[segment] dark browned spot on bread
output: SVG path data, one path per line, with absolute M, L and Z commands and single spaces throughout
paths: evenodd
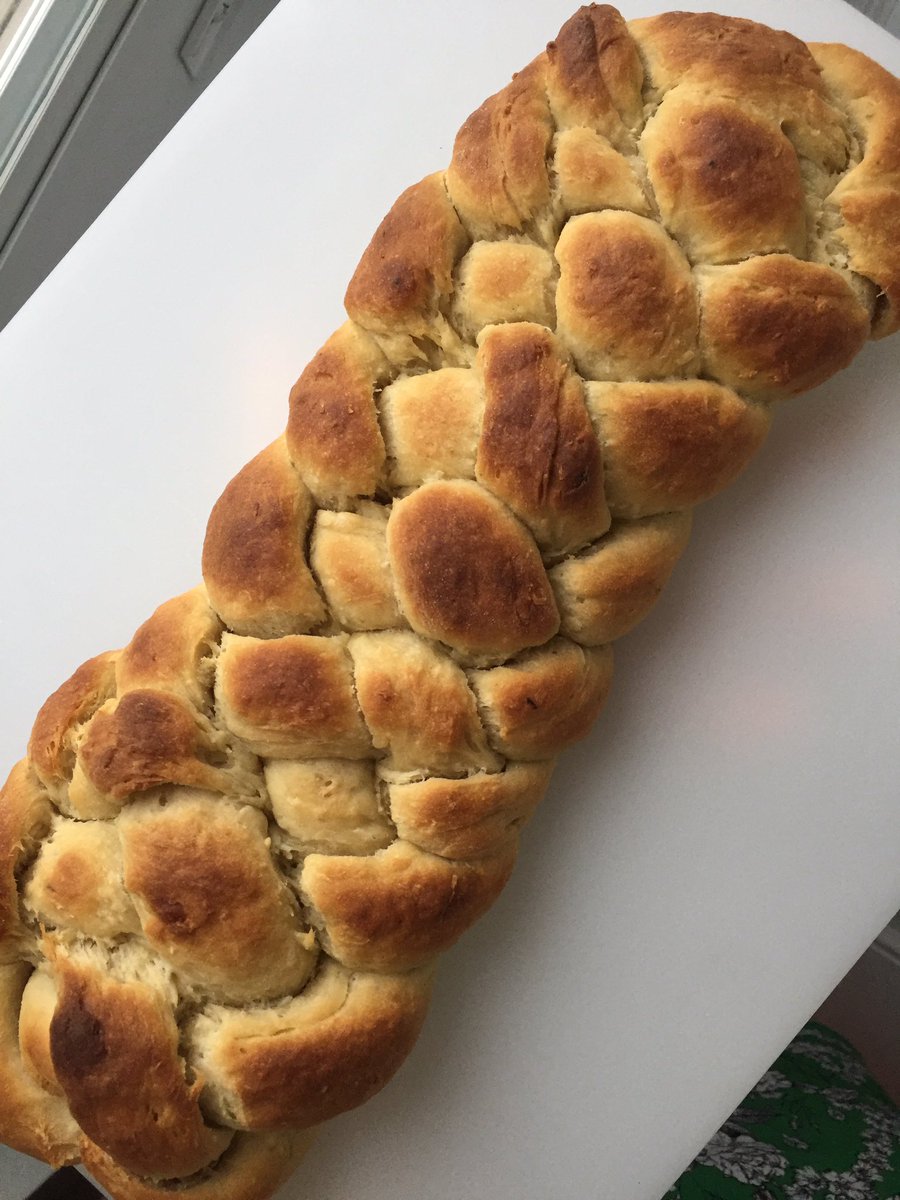
M 197 1101 L 198 1087 L 187 1084 L 178 1050 L 178 1028 L 162 986 L 133 980 L 126 982 L 102 974 L 96 961 L 74 962 L 59 957 L 56 964 L 59 981 L 59 998 L 50 1028 L 50 1044 L 54 1068 L 75 1118 L 86 1134 L 127 1169 L 139 1175 L 165 1179 L 193 1174 L 218 1157 L 231 1139 L 231 1132 L 205 1126 Z
M 101 1022 L 89 1007 L 89 1002 L 84 986 L 67 989 L 57 1007 L 51 1025 L 51 1050 L 56 1070 L 65 1077 L 83 1075 L 95 1069 L 108 1057 L 108 1046 Z

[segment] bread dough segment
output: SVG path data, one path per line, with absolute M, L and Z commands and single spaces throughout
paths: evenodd
M 476 453 L 482 417 L 483 401 L 479 378 L 472 369 L 446 367 L 429 373 L 401 377 L 385 388 L 380 398 L 381 419 L 388 451 L 390 480 L 393 487 L 402 489 L 440 478 L 474 478 Z
M 318 510 L 310 546 L 310 562 L 334 619 L 346 630 L 366 630 L 401 626 L 403 622 L 393 591 L 385 539 L 388 511 L 375 503 L 363 503 L 359 512 L 335 512 Z
M 309 855 L 301 871 L 298 887 L 327 953 L 351 969 L 384 972 L 406 971 L 427 963 L 450 947 L 490 907 L 510 877 L 518 848 L 515 841 L 502 846 L 495 855 L 470 861 L 451 861 L 430 854 L 399 839 L 386 849 L 368 857 Z
M 492 745 L 512 761 L 546 760 L 586 736 L 604 705 L 612 682 L 612 650 L 607 646 L 586 649 L 562 637 L 539 649 L 530 651 L 507 663 L 489 670 L 471 672 L 470 676 Z
M 568 558 L 550 570 L 549 575 L 561 614 L 561 633 L 582 645 L 595 646 L 611 642 L 627 633 L 648 614 L 655 604 L 688 542 L 692 520 L 690 509 L 642 519 L 615 522 L 608 534 L 582 554 Z
M 557 290 L 557 334 L 573 356 L 577 369 L 587 379 L 601 380 L 658 379 L 694 375 L 699 365 L 697 340 L 699 316 L 690 266 L 679 247 L 656 222 L 629 212 L 606 210 L 570 218 L 563 229 L 555 250 L 561 274 Z
M 739 260 L 753 254 L 787 252 L 806 258 L 808 242 L 806 200 L 800 166 L 794 147 L 776 123 L 747 112 L 739 102 L 692 95 L 689 90 L 675 89 L 648 122 L 640 141 L 649 177 L 664 225 L 693 262 L 719 263 Z
M 46 926 L 75 929 L 95 938 L 111 938 L 140 931 L 140 922 L 123 882 L 122 853 L 118 829 L 112 821 L 77 821 L 56 819 L 24 886 L 24 905 Z
M 700 380 L 660 383 L 588 383 L 587 401 L 601 440 L 606 468 L 606 492 L 610 508 L 615 517 L 632 519 L 680 510 L 700 504 L 732 482 L 760 448 L 770 428 L 770 412 L 761 405 L 746 401 L 726 387 Z
M 277 997 L 300 990 L 312 973 L 316 962 L 315 938 L 304 927 L 290 891 L 276 869 L 267 846 L 267 818 L 255 809 L 184 791 L 162 799 L 132 803 L 118 821 L 122 837 L 125 885 L 135 901 L 146 940 L 185 980 L 218 999 L 236 1004 Z
M 289 847 L 302 853 L 317 852 L 328 854 L 369 854 L 390 844 L 395 835 L 391 823 L 381 811 L 374 761 L 333 758 L 329 759 L 290 760 L 269 759 L 265 768 L 265 778 L 275 820 L 290 840 Z
M 219 715 L 228 730 L 246 743 L 256 753 L 279 758 L 315 758 L 334 756 L 359 759 L 371 756 L 372 746 L 355 698 L 351 664 L 346 636 L 328 637 L 294 635 L 272 640 L 263 640 L 224 635 L 216 669 L 216 697 Z
M 431 988 L 432 973 L 429 967 L 399 975 L 353 972 L 326 958 L 318 974 L 303 994 L 270 1007 L 239 1009 L 210 1005 L 198 1016 L 191 1027 L 192 1066 L 205 1083 L 202 1103 L 222 1122 L 255 1130 L 310 1127 L 362 1103 L 387 1083 L 409 1052 L 424 1020 Z
M 586 408 L 584 383 L 572 370 L 554 335 L 539 325 L 520 323 L 486 328 L 480 339 L 477 366 L 484 383 L 485 409 L 476 465 L 477 481 L 506 503 L 529 528 L 544 553 L 552 557 L 568 553 L 596 539 L 608 529 L 610 518 L 606 500 L 600 448 Z
M 55 1071 L 76 1120 L 89 1138 L 108 1152 L 127 1171 L 146 1178 L 163 1179 L 191 1175 L 215 1161 L 231 1142 L 232 1132 L 207 1125 L 199 1106 L 200 1085 L 188 1082 L 179 1050 L 179 1032 L 173 1008 L 174 990 L 165 972 L 137 954 L 130 970 L 126 961 L 131 951 L 117 951 L 110 962 L 100 948 L 68 949 L 58 942 L 50 950 L 60 996 L 50 1025 L 50 1046 Z
M 203 576 L 211 604 L 225 625 L 235 633 L 267 637 L 307 632 L 322 623 L 326 614 L 304 555 L 305 536 L 314 510 L 311 496 L 289 460 L 284 437 L 280 438 L 245 466 L 231 482 L 213 508 L 207 528 L 202 561 Z
M 491 493 L 471 482 L 437 482 L 425 485 L 393 505 L 386 535 L 400 608 L 414 630 L 474 657 L 504 658 L 528 646 L 542 644 L 558 630 L 558 615 L 540 555 L 529 533 Z
M 751 396 L 770 399 L 796 395 L 823 382 L 848 365 L 863 346 L 870 333 L 870 315 L 851 286 L 839 272 L 821 264 L 800 261 L 786 254 L 755 257 L 734 266 L 705 268 L 697 272 L 702 304 L 701 344 L 707 373 L 722 383 Z
M 407 630 L 354 635 L 349 644 L 354 664 L 357 696 L 376 749 L 386 756 L 379 765 L 382 771 L 391 773 L 464 774 L 477 770 L 498 770 L 501 762 L 489 748 L 465 674 L 450 657 Z
M 457 779 L 435 777 L 405 782 L 391 782 L 388 788 L 390 813 L 400 838 L 436 855 L 453 860 L 467 860 L 496 854 L 517 837 L 518 833 L 545 794 L 553 768 L 552 759 L 533 763 L 511 763 L 501 772 L 488 773 L 482 772 Z

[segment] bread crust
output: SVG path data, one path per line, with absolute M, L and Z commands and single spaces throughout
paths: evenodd
M 431 970 L 426 969 L 398 975 L 351 972 L 329 961 L 304 994 L 279 1006 L 250 1010 L 209 1008 L 194 1028 L 197 1068 L 207 1080 L 206 1103 L 225 1121 L 253 1129 L 307 1128 L 364 1102 L 384 1085 L 409 1053 L 424 1020 L 431 986 Z

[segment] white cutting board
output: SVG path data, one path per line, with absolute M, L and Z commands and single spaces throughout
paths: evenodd
M 900 712 L 900 413 L 900 338 L 870 347 L 845 375 L 785 408 L 767 450 L 730 492 L 702 509 L 689 550 L 656 613 L 618 649 L 614 694 L 593 738 L 566 758 L 543 808 L 526 834 L 517 874 L 494 910 L 445 958 L 434 1008 L 417 1049 L 397 1080 L 369 1106 L 332 1123 L 282 1196 L 284 1200 L 656 1200 L 899 906 Z M 0 337 L 0 571 L 0 763 L 21 755 L 37 705 L 85 657 L 125 641 L 159 601 L 196 583 L 205 516 L 227 479 L 284 426 L 288 386 L 340 318 L 343 288 L 373 229 L 400 189 L 448 161 L 454 132 L 466 114 L 542 47 L 573 8 L 571 0 L 344 3 L 285 0 Z M 720 7 L 821 40 L 848 40 L 900 73 L 900 44 L 838 0 L 729 2 Z M 651 14 L 653 3 L 629 3 L 626 16 Z M 3 1155 L 4 1189 L 16 1176 Z

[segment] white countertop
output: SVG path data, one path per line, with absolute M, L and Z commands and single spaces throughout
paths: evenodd
M 699 511 L 691 547 L 656 612 L 618 648 L 614 693 L 593 737 L 563 760 L 548 798 L 526 834 L 516 876 L 492 912 L 445 958 L 432 1015 L 411 1060 L 384 1094 L 328 1127 L 282 1196 L 284 1200 L 425 1200 L 491 1196 L 501 1200 L 656 1200 L 899 907 L 900 433 L 900 338 L 870 346 L 848 372 L 783 409 L 768 447 L 731 491 Z M 224 483 L 284 425 L 288 387 L 342 315 L 341 295 L 361 250 L 397 192 L 448 160 L 454 132 L 466 114 L 542 47 L 573 7 L 573 1 L 395 0 L 388 6 L 284 0 L 0 337 L 0 562 L 2 566 L 0 763 L 21 756 L 36 708 L 84 657 L 123 643 L 159 601 L 196 583 L 205 517 Z M 900 72 L 900 44 L 838 0 L 726 2 L 719 7 L 820 40 L 847 40 Z M 4 1152 L 4 1186 L 25 1185 L 28 1162 Z M 651 2 L 621 4 L 627 17 L 655 11 Z

